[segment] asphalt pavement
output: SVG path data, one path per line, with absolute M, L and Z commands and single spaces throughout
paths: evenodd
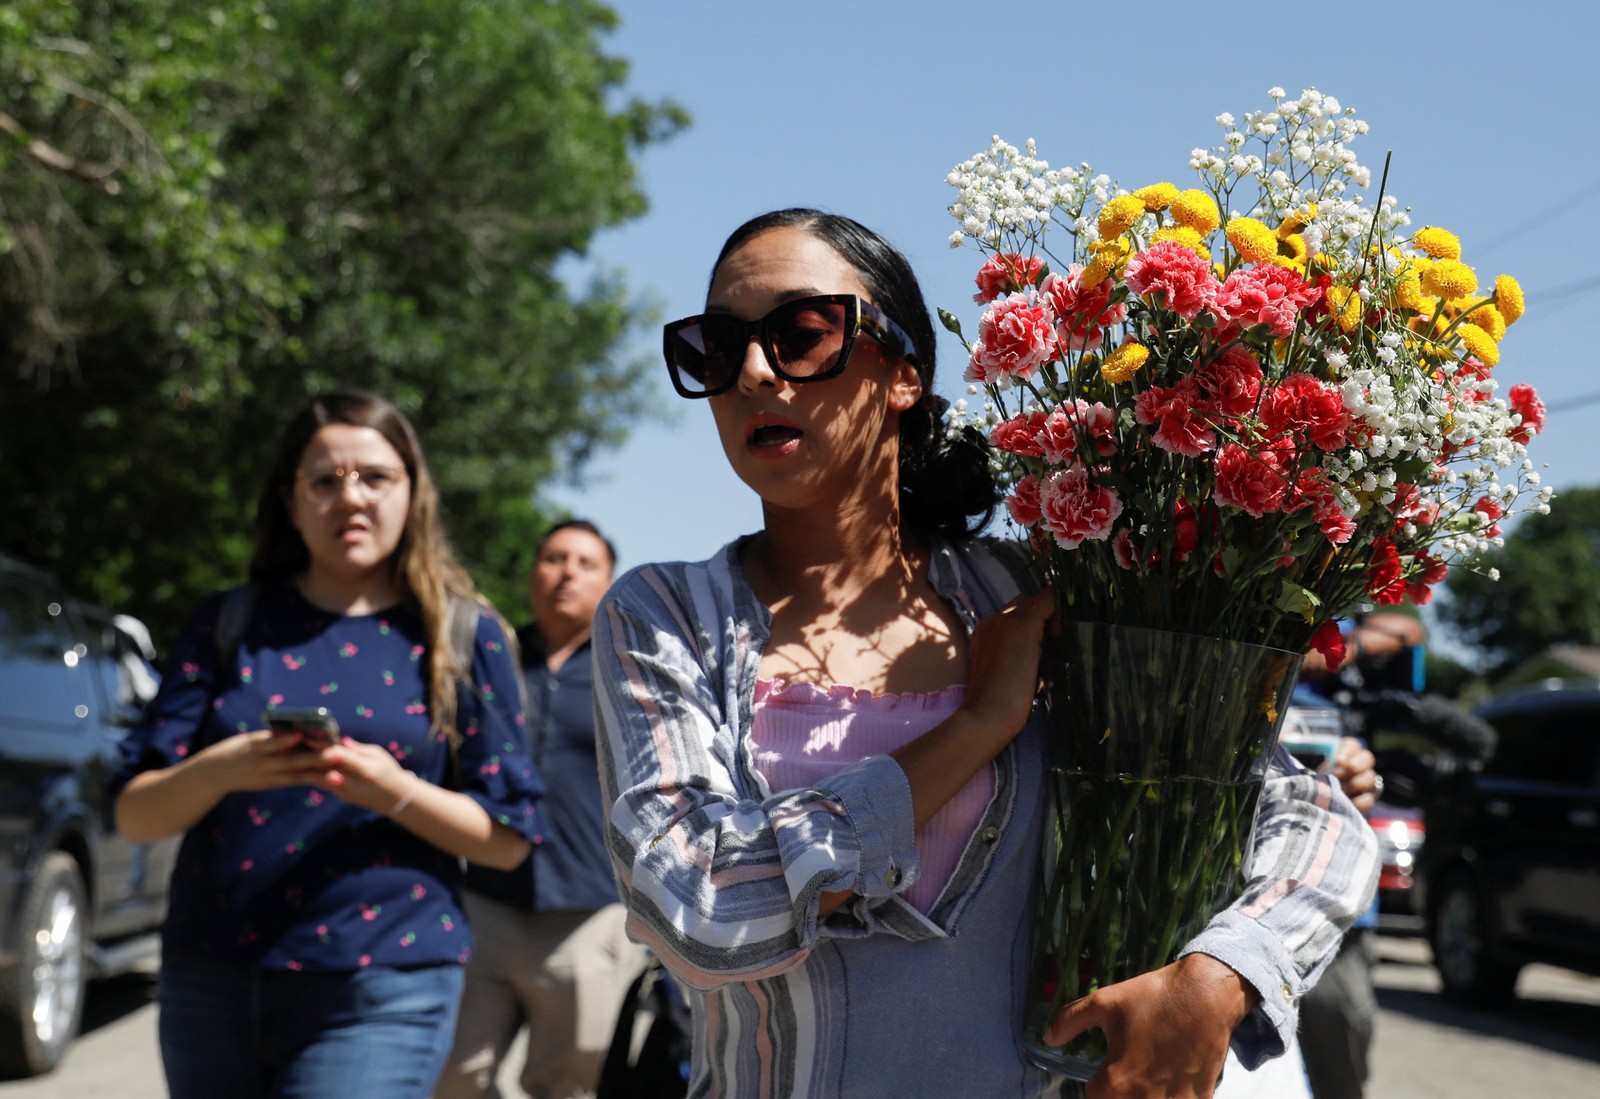
M 1600 980 L 1547 966 L 1530 966 L 1522 973 L 1516 1003 L 1502 1012 L 1463 1008 L 1442 998 L 1426 945 L 1419 937 L 1380 935 L 1380 962 L 1375 975 L 1380 1006 L 1373 1057 L 1375 1071 L 1366 1099 L 1504 1099 L 1510 1095 L 1543 1099 L 1600 1096 Z M 131 975 L 94 986 L 89 1003 L 85 1031 L 56 1073 L 32 1081 L 0 1082 L 0 1099 L 166 1099 L 156 1049 L 152 980 L 148 975 Z M 514 1049 L 513 1060 L 500 1075 L 503 1094 L 516 1097 Z

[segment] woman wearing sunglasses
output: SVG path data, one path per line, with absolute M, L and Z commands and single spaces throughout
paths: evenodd
M 753 219 L 730 236 L 714 267 L 704 314 L 666 326 L 664 350 L 679 393 L 707 400 L 730 464 L 763 501 L 764 528 L 702 563 L 644 566 L 618 581 L 596 615 L 597 702 L 610 848 L 634 933 L 689 987 L 696 1029 L 690 1096 L 1031 1096 L 1057 1093 L 1061 1082 L 1025 1062 L 1020 1043 L 1035 870 L 1042 831 L 1043 722 L 1031 714 L 1051 596 L 1037 593 L 1021 548 L 976 536 L 998 499 L 981 438 L 945 432 L 944 401 L 933 394 L 934 334 L 920 291 L 904 258 L 884 240 L 848 218 L 792 209 Z M 1294 1027 L 1293 1001 L 1361 904 L 1373 863 L 1357 833 L 1359 818 L 1348 805 L 1313 801 L 1321 786 L 1282 779 L 1265 795 L 1257 873 L 1300 882 L 1249 910 L 1225 913 L 1166 969 L 1104 990 L 1062 1013 L 1055 1038 L 1098 1024 L 1111 1037 L 1112 1059 L 1090 1090 L 1099 1095 L 1210 1095 L 1231 1037 L 1248 1063 L 1280 1051 Z

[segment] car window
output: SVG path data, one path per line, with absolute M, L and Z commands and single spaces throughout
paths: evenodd
M 1488 717 L 1500 737 L 1495 751 L 1485 767 L 1485 773 L 1495 776 L 1571 786 L 1593 785 L 1600 767 L 1600 707 L 1586 706 L 1503 712 Z
M 82 665 L 88 650 L 73 641 L 67 627 L 66 608 L 41 587 L 14 573 L 0 572 L 0 719 L 28 726 L 51 725 L 79 728 L 88 716 L 90 695 Z

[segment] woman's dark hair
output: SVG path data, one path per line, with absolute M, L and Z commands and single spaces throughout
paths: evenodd
M 459 667 L 448 633 L 447 608 L 452 596 L 482 604 L 469 575 L 453 557 L 443 530 L 438 493 L 412 425 L 397 408 L 383 398 L 358 389 L 344 388 L 314 397 L 285 427 L 272 468 L 259 496 L 248 577 L 257 583 L 297 576 L 311 565 L 307 546 L 292 521 L 288 504 L 296 488 L 300 461 L 317 432 L 332 423 L 376 429 L 401 457 L 409 482 L 410 502 L 403 532 L 390 561 L 392 575 L 420 611 L 429 643 L 432 726 L 436 732 L 453 735 L 456 706 L 455 683 L 470 680 L 471 668 Z
M 727 258 L 749 240 L 771 229 L 790 228 L 802 229 L 826 243 L 855 269 L 873 301 L 911 336 L 923 393 L 917 404 L 899 415 L 899 485 L 903 520 L 919 533 L 958 538 L 973 534 L 987 525 L 1001 494 L 991 469 L 989 445 L 982 434 L 969 427 L 958 433 L 946 432 L 945 415 L 949 403 L 933 391 L 937 347 L 932 321 L 914 272 L 901 252 L 881 236 L 850 218 L 801 207 L 768 212 L 744 223 L 727 238 L 714 264 L 712 278 Z

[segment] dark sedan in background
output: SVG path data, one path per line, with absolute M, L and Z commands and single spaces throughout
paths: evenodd
M 1477 1004 L 1509 1000 L 1522 965 L 1537 961 L 1600 975 L 1600 680 L 1550 680 L 1492 700 L 1477 711 L 1498 733 L 1496 748 L 1480 769 L 1464 768 L 1436 779 L 1426 806 L 1426 840 L 1419 857 L 1417 894 L 1446 993 Z
M 120 838 L 112 824 L 106 785 L 120 764 L 119 743 L 156 687 L 147 634 L 139 623 L 73 600 L 48 574 L 0 556 L 0 1076 L 32 1076 L 54 1068 L 78 1031 L 87 979 L 114 974 L 149 958 L 155 952 L 177 840 L 133 846 Z

